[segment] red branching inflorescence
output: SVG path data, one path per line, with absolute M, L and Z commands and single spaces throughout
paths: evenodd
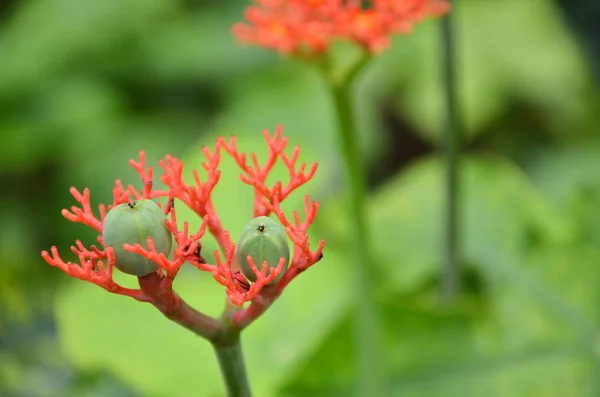
M 449 0 L 371 0 L 368 7 L 363 0 L 254 0 L 254 4 L 248 7 L 245 12 L 246 23 L 238 23 L 233 26 L 233 33 L 242 42 L 273 49 L 284 54 L 292 54 L 298 56 L 312 56 L 326 51 L 333 40 L 341 38 L 353 41 L 370 52 L 377 53 L 388 47 L 392 36 L 410 32 L 414 24 L 428 17 L 441 16 L 450 10 Z
M 281 203 L 293 191 L 312 179 L 317 169 L 317 163 L 313 164 L 310 170 L 306 173 L 306 163 L 296 167 L 299 154 L 299 147 L 294 148 L 290 157 L 284 151 L 288 142 L 287 137 L 281 137 L 281 129 L 278 127 L 272 140 L 270 139 L 267 131 L 263 132 L 269 148 L 269 156 L 264 166 L 261 166 L 255 153 L 251 153 L 252 166 L 248 166 L 246 157 L 244 153 L 238 153 L 235 137 L 231 137 L 229 144 L 220 136 L 218 143 L 236 162 L 243 172 L 239 177 L 243 182 L 254 187 L 255 193 L 254 216 L 268 216 L 273 209 L 273 203 L 276 196 Z M 290 175 L 290 179 L 284 188 L 279 180 L 270 189 L 266 184 L 266 180 L 273 167 L 279 158 L 283 161 Z
M 271 299 L 279 295 L 284 287 L 296 276 L 321 258 L 324 242 L 320 242 L 315 252 L 309 248 L 307 229 L 316 217 L 318 205 L 306 197 L 305 208 L 306 216 L 303 222 L 297 210 L 290 221 L 279 205 L 295 190 L 312 179 L 318 167 L 315 162 L 308 171 L 306 164 L 298 164 L 299 148 L 295 147 L 289 155 L 285 151 L 289 139 L 282 137 L 279 126 L 272 137 L 267 131 L 263 133 L 269 149 L 268 158 L 262 167 L 255 153 L 250 154 L 252 165 L 247 164 L 248 156 L 237 149 L 235 136 L 228 140 L 219 137 L 213 152 L 204 147 L 205 160 L 203 167 L 207 173 L 207 179 L 203 183 L 197 171 L 193 171 L 194 182 L 190 184 L 183 179 L 183 162 L 169 154 L 157 162 L 163 171 L 160 180 L 166 187 L 165 191 L 154 189 L 153 168 L 146 165 L 144 151 L 140 152 L 138 162 L 130 160 L 130 164 L 140 175 L 143 186 L 140 192 L 131 185 L 124 187 L 120 180 L 116 180 L 113 190 L 113 202 L 107 207 L 100 205 L 98 218 L 91 208 L 89 189 L 84 189 L 83 194 L 73 187 L 71 193 L 79 205 L 61 212 L 68 220 L 84 224 L 99 232 L 98 245 L 87 248 L 78 239 L 71 249 L 78 258 L 78 263 L 63 261 L 55 247 L 41 253 L 46 262 L 72 276 L 98 285 L 110 292 L 130 296 L 138 300 L 152 303 L 163 311 L 175 311 L 180 314 L 191 310 L 172 290 L 172 283 L 182 265 L 187 262 L 201 270 L 211 273 L 215 280 L 224 286 L 231 302 L 237 306 L 258 299 L 264 308 L 264 300 L 260 295 L 267 285 L 277 278 L 283 269 L 285 262 L 284 257 L 275 269 L 262 266 L 260 270 L 251 260 L 250 266 L 256 275 L 256 281 L 250 284 L 235 267 L 235 245 L 228 231 L 224 229 L 212 203 L 211 195 L 221 176 L 219 165 L 222 153 L 230 155 L 241 169 L 240 179 L 255 189 L 254 216 L 274 214 L 283 225 L 294 246 L 294 253 L 289 267 L 283 277 L 274 286 L 269 286 Z M 150 237 L 146 248 L 138 244 L 122 246 L 128 251 L 136 253 L 157 264 L 159 278 L 151 277 L 152 283 L 140 280 L 140 290 L 122 287 L 115 282 L 112 275 L 115 263 L 115 255 L 110 247 L 104 247 L 102 240 L 102 226 L 108 210 L 120 204 L 142 198 L 147 199 L 166 198 L 166 203 L 161 207 L 170 218 L 164 221 L 177 243 L 171 259 L 156 250 Z M 194 234 L 190 232 L 188 222 L 178 225 L 174 201 L 180 201 L 204 219 L 201 227 Z M 209 264 L 201 254 L 201 240 L 207 230 L 215 237 L 221 249 L 214 252 L 215 264 Z M 268 176 L 280 158 L 291 176 L 285 184 L 279 181 L 268 187 L 266 181 Z M 155 280 L 160 280 L 160 292 L 156 292 Z

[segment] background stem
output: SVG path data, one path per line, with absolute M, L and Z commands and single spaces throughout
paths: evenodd
M 227 391 L 228 397 L 250 397 L 251 393 L 244 362 L 239 334 L 237 334 L 223 343 L 212 343 L 217 356 L 221 372 Z
M 446 120 L 444 134 L 444 148 L 446 159 L 446 211 L 444 231 L 444 263 L 442 293 L 442 302 L 451 303 L 460 291 L 460 275 L 459 262 L 460 258 L 459 247 L 460 242 L 459 229 L 459 198 L 458 173 L 461 130 L 459 118 L 459 109 L 456 86 L 455 71 L 455 53 L 452 26 L 453 12 L 445 15 L 441 24 L 442 54 Z
M 374 263 L 370 254 L 370 239 L 366 217 L 365 203 L 367 190 L 365 168 L 362 155 L 357 142 L 357 133 L 353 115 L 351 96 L 352 78 L 347 78 L 338 83 L 330 83 L 339 130 L 339 142 L 347 173 L 347 178 L 350 189 L 350 206 L 348 218 L 354 221 L 349 231 L 351 236 L 349 247 L 352 251 L 355 271 L 355 294 L 357 301 L 356 325 L 358 373 L 358 396 L 382 396 L 380 387 L 381 361 L 378 344 L 379 339 L 372 277 Z M 349 76 L 356 76 L 356 72 Z

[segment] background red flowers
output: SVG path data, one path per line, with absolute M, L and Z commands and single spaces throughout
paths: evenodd
M 247 8 L 245 14 L 247 22 L 234 25 L 233 31 L 240 41 L 273 49 L 285 54 L 312 55 L 325 52 L 334 39 L 347 39 L 374 53 L 380 52 L 389 46 L 391 37 L 396 34 L 405 34 L 411 31 L 414 24 L 428 17 L 440 16 L 449 11 L 451 5 L 445 0 L 374 0 L 369 7 L 362 6 L 360 1 L 328 0 L 255 0 L 253 5 Z

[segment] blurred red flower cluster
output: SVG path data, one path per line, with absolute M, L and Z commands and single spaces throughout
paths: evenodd
M 327 50 L 331 42 L 336 39 L 346 39 L 352 41 L 374 54 L 388 48 L 392 35 L 410 32 L 414 24 L 428 17 L 440 16 L 450 11 L 450 3 L 446 0 L 373 0 L 369 2 L 354 0 L 254 0 L 254 5 L 249 6 L 245 13 L 246 23 L 238 23 L 233 26 L 234 35 L 242 42 L 276 50 L 281 53 L 302 56 L 309 56 L 321 53 Z

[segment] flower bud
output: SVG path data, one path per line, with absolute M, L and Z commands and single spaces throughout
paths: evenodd
M 115 267 L 125 273 L 141 277 L 154 272 L 158 269 L 158 265 L 152 261 L 132 252 L 126 251 L 122 246 L 126 243 L 131 245 L 140 244 L 144 249 L 148 249 L 147 238 L 151 237 L 156 251 L 165 255 L 169 255 L 172 243 L 172 235 L 164 222 L 165 216 L 162 210 L 153 200 L 141 199 L 116 206 L 109 211 L 104 220 L 102 237 L 105 246 L 113 248 L 115 255 Z
M 287 236 L 283 227 L 277 221 L 265 216 L 260 216 L 251 220 L 244 229 L 236 249 L 237 258 L 241 269 L 246 278 L 252 282 L 256 281 L 256 275 L 251 268 L 246 257 L 250 256 L 258 269 L 261 270 L 265 260 L 270 268 L 276 268 L 283 256 L 286 260 L 283 269 L 276 279 L 271 282 L 271 285 L 281 278 L 288 266 L 289 262 L 290 254 Z

